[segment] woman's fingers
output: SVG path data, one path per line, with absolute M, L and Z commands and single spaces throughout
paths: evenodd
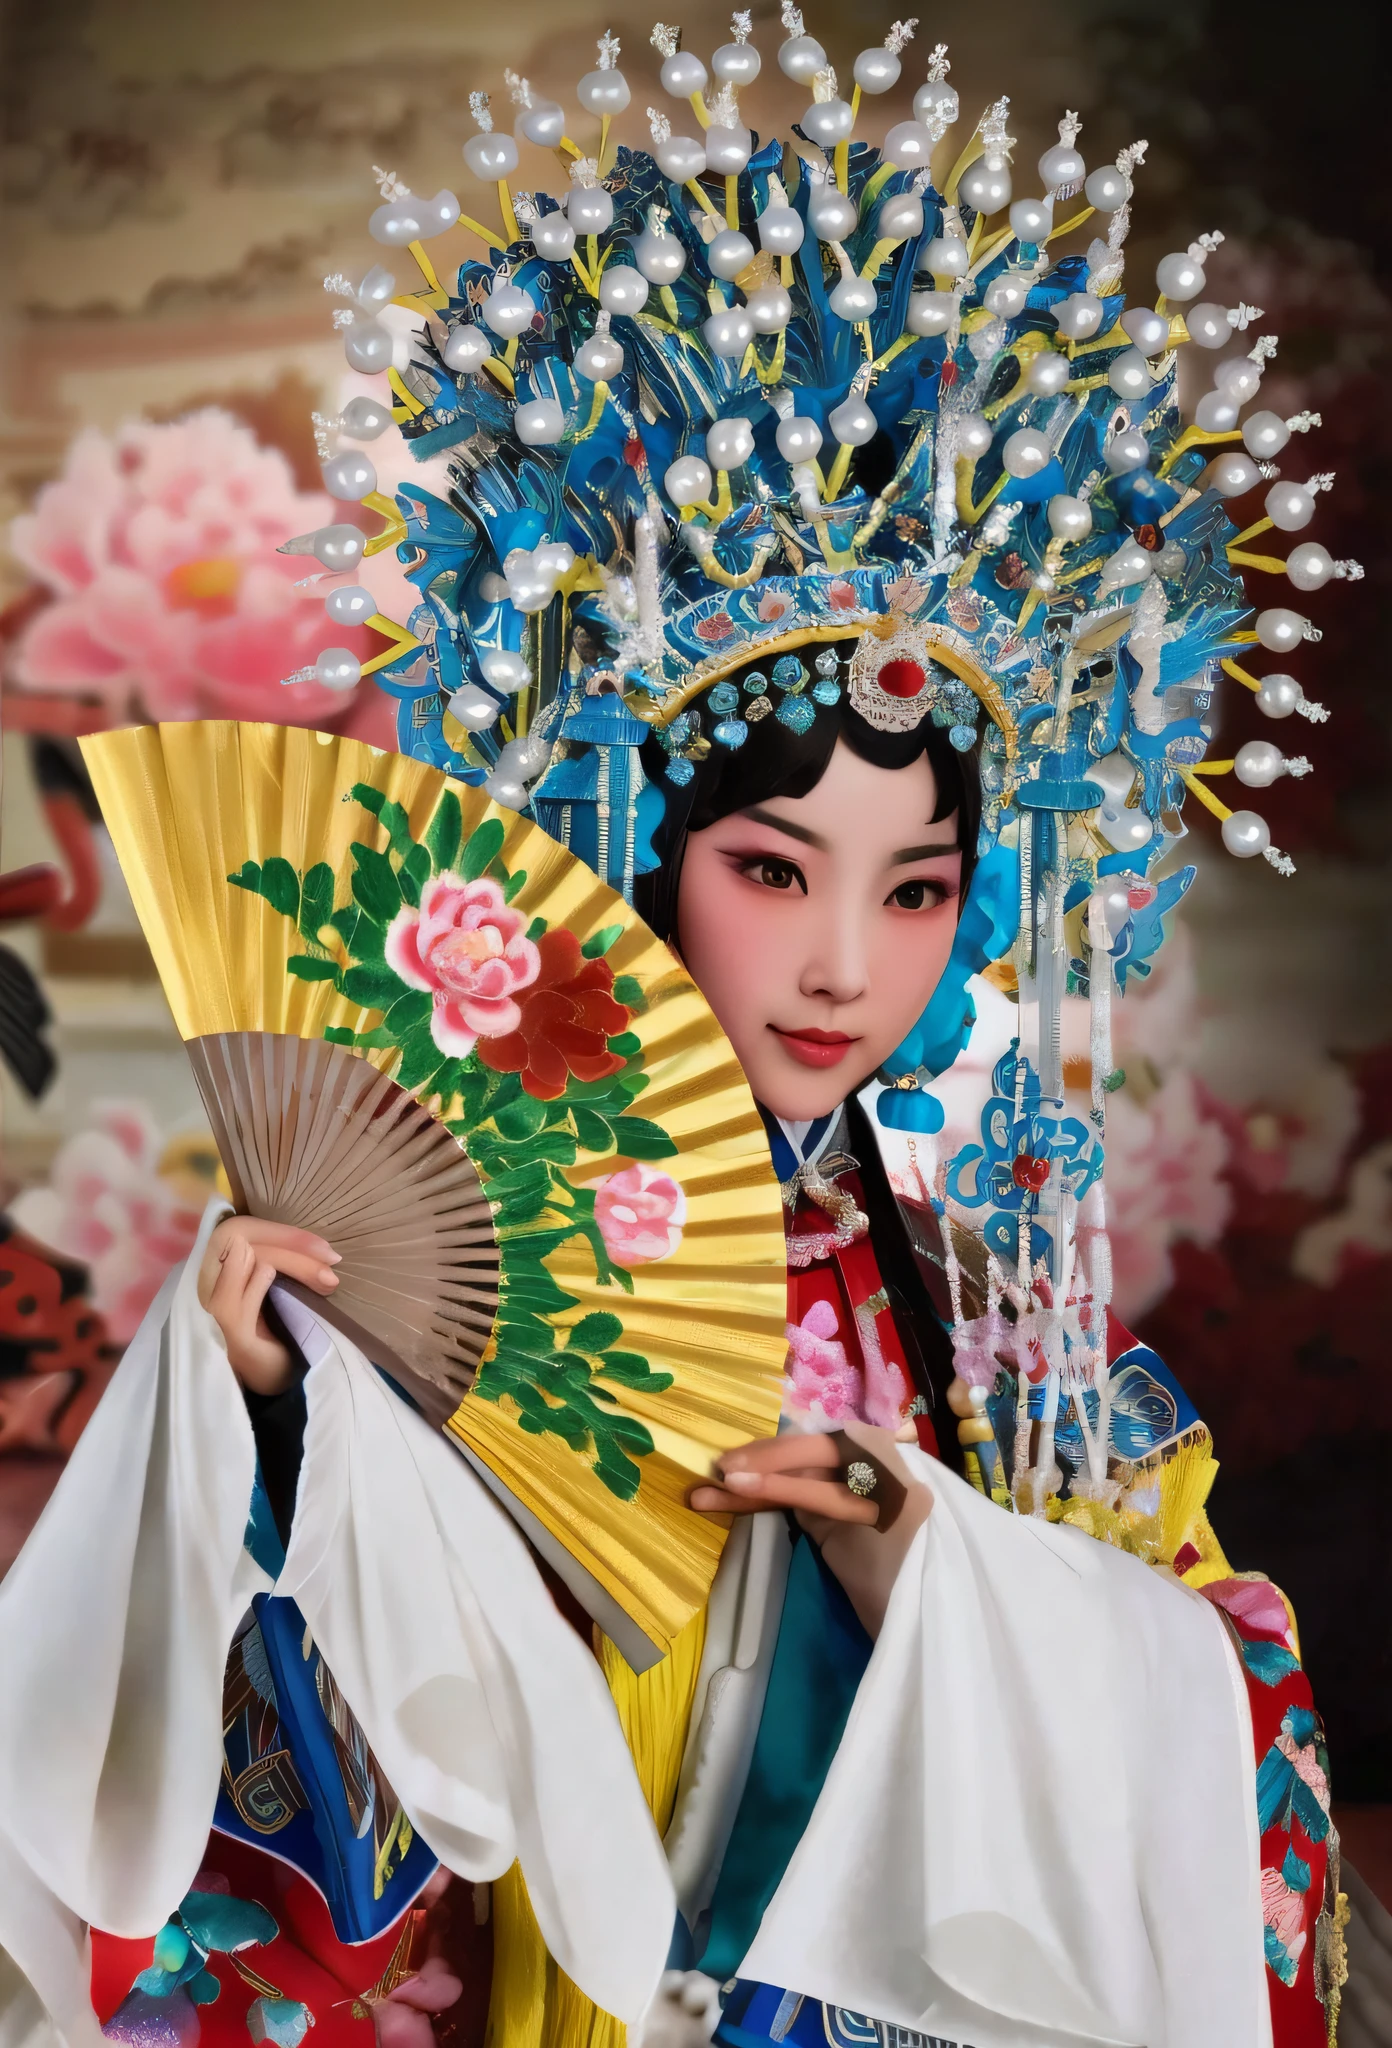
M 324 1295 L 332 1292 L 339 1282 L 333 1267 L 341 1260 L 324 1239 L 311 1232 L 247 1217 L 226 1220 L 211 1235 L 199 1277 L 199 1297 L 205 1307 L 211 1307 L 211 1294 L 234 1246 L 249 1248 L 255 1256 L 270 1261 L 274 1269 Z
M 277 1393 L 288 1383 L 293 1369 L 290 1352 L 264 1322 L 263 1309 L 267 1291 L 278 1271 L 269 1259 L 259 1257 L 253 1245 L 243 1238 L 230 1245 L 206 1305 L 222 1332 L 230 1364 L 242 1384 L 261 1394 Z
M 213 1234 L 215 1240 L 223 1233 L 245 1238 L 272 1257 L 280 1250 L 311 1257 L 322 1263 L 337 1264 L 341 1257 L 327 1240 L 313 1232 L 279 1222 L 247 1216 L 224 1219 Z
M 722 1454 L 717 1461 L 717 1472 L 727 1474 L 740 1471 L 763 1472 L 834 1470 L 842 1464 L 841 1451 L 834 1437 L 820 1433 L 786 1433 L 744 1445 Z
M 691 1495 L 691 1506 L 701 1512 L 741 1513 L 769 1509 L 790 1509 L 844 1523 L 874 1525 L 880 1512 L 874 1500 L 860 1497 L 839 1481 L 814 1476 L 783 1473 L 727 1472 L 723 1483 L 698 1487 Z

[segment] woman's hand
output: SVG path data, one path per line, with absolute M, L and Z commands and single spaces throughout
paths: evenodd
M 260 1395 L 274 1395 L 290 1385 L 293 1375 L 293 1355 L 270 1327 L 264 1311 L 267 1290 L 279 1272 L 327 1296 L 339 1283 L 333 1268 L 341 1258 L 321 1237 L 304 1230 L 240 1215 L 222 1221 L 210 1236 L 198 1276 L 198 1298 L 217 1323 L 224 1339 L 230 1364 L 242 1385 Z
M 932 1494 L 900 1460 L 892 1432 L 853 1422 L 838 1434 L 785 1434 L 746 1445 L 725 1454 L 717 1461 L 717 1484 L 696 1487 L 689 1500 L 701 1512 L 742 1513 L 790 1508 L 841 1584 L 869 1635 L 877 1637 L 900 1565 L 916 1533 L 932 1510 Z M 844 1476 L 859 1451 L 874 1475 L 874 1493 L 868 1496 L 853 1492 Z

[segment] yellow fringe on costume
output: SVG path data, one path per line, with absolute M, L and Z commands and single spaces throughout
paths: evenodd
M 547 1952 L 529 1902 L 520 1867 L 516 1865 L 491 1887 L 495 1945 L 486 2048 L 625 2048 L 626 2026 L 591 2003 L 558 1968 Z M 609 1640 L 598 1634 L 599 1656 L 644 1793 L 661 1834 L 670 1823 L 705 1639 L 706 1615 L 703 1608 L 677 1636 L 669 1655 L 645 1673 L 635 1674 Z

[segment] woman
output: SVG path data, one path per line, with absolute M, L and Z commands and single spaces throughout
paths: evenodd
M 1196 2040 L 1249 2022 L 1262 1965 L 1242 1878 L 1247 1851 L 1232 1738 L 1230 1660 L 1213 1609 L 1102 1545 L 1084 1545 L 1086 1583 L 1072 1613 L 1049 1575 L 1064 1561 L 1076 1577 L 1078 1534 L 1004 1516 L 943 1473 L 962 1464 L 953 1411 L 974 1415 L 894 1197 L 858 1090 L 874 1077 L 938 996 L 962 1011 L 961 911 L 972 882 L 979 803 L 973 763 L 930 717 L 887 733 L 841 697 L 799 732 L 773 718 L 755 721 L 740 749 L 713 748 L 667 812 L 642 907 L 711 1000 L 761 1104 L 789 1212 L 790 1342 L 785 1434 L 728 1455 L 692 1505 L 742 1520 L 717 1577 L 668 1852 L 680 1910 L 671 1956 L 685 1998 L 705 1979 L 723 1987 L 722 2040 L 858 2038 L 877 2020 L 991 2048 L 1073 2039 Z M 264 1302 L 277 1270 L 332 1297 L 332 1248 L 248 1219 L 225 1220 L 208 1240 L 198 1287 L 246 1392 L 275 1519 L 287 1529 L 294 1511 L 300 1359 Z M 897 1755 L 892 1891 L 930 1937 L 908 1972 L 873 1930 L 847 1945 L 848 1902 L 827 1868 L 839 1801 L 873 1812 Z M 1138 1785 L 1123 1754 L 1071 1749 L 1077 1731 L 1050 1725 L 1050 1696 L 1091 1665 L 1097 1710 L 1131 1730 L 1155 1775 Z M 930 1817 L 984 1839 L 964 1909 L 958 1873 L 940 1871 L 910 1907 L 907 1875 Z M 1274 1697 L 1261 1658 L 1287 1630 L 1279 1601 L 1229 1600 L 1252 1651 L 1253 1736 L 1264 1746 Z M 1036 1955 L 1008 1871 L 1025 1858 L 1038 1885 L 1057 1864 L 1084 1934 L 1040 1920 Z M 1208 1862 L 1236 1893 L 1203 1934 L 1166 1923 Z M 1172 1774 L 1189 1782 L 1142 1852 L 1116 1806 L 1167 1787 Z M 1082 1826 L 1046 1780 L 1071 1768 L 1118 1772 L 1124 1786 L 1090 1786 L 1095 1822 Z M 1012 1803 L 989 1785 L 1003 1773 L 1046 1816 L 1049 1847 L 1012 1838 Z M 954 1629 L 962 1668 L 949 1684 L 921 1668 L 927 1598 L 934 1630 Z M 1025 1642 L 1010 1587 L 1041 1567 L 1046 1639 Z M 1092 1857 L 1136 1910 L 1103 1910 L 1068 1867 Z M 951 1810 L 930 1763 L 962 1764 L 976 1745 L 979 1762 Z M 970 1714 L 992 1730 L 927 1750 L 927 1728 Z M 1032 1663 L 1037 1699 L 991 1668 L 1014 1655 Z M 459 1951 L 445 1993 L 469 1978 L 476 2011 L 481 1957 Z M 977 1588 L 970 1614 L 949 1611 L 965 1567 Z M 998 1613 L 983 1619 L 979 1591 L 1004 1574 Z M 859 1910 L 871 1908 L 883 1871 L 857 1880 Z M 1137 1702 L 1136 1677 L 1158 1655 L 1150 1702 Z M 822 651 L 827 673 L 853 656 L 850 640 Z M 1324 1887 L 1307 1883 L 1311 1948 Z M 895 1623 L 873 1676 L 870 1662 L 896 1598 Z M 830 1919 L 809 1963 L 808 1917 Z M 893 1923 L 892 1903 L 868 1910 L 871 1930 Z M 743 693 L 763 679 L 751 664 L 733 680 Z M 1304 2003 L 1322 2026 L 1310 1967 Z M 1302 2038 L 1283 2005 L 1281 2040 Z M 1028 1764 L 999 1752 L 1038 1743 Z M 985 1684 L 1002 1692 L 989 1707 L 972 1690 Z M 954 1520 L 934 1528 L 935 1499 Z M 1287 1657 L 1284 1684 L 1304 1686 Z

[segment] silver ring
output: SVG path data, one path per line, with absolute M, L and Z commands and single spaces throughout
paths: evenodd
M 876 1491 L 878 1476 L 875 1466 L 868 1462 L 857 1459 L 845 1468 L 845 1483 L 855 1497 L 863 1499 L 873 1496 Z

